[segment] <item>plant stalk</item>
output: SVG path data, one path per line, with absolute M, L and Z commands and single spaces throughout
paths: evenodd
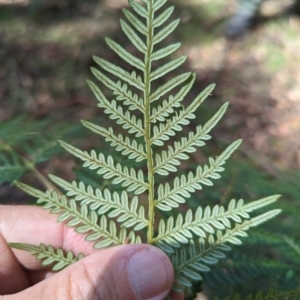
M 151 142 L 151 128 L 150 117 L 151 113 L 150 106 L 151 82 L 150 83 L 151 65 L 151 54 L 153 50 L 153 46 L 152 41 L 154 32 L 152 24 L 153 16 L 153 4 L 151 0 L 147 5 L 147 8 L 149 12 L 148 16 L 147 25 L 148 30 L 147 41 L 147 51 L 145 57 L 145 62 L 144 81 L 145 85 L 144 96 L 145 112 L 144 121 L 145 135 L 145 139 L 147 158 L 148 180 L 148 205 L 149 203 L 148 212 L 148 217 L 149 221 L 147 235 L 147 243 L 152 245 L 152 241 L 154 233 L 155 204 L 154 203 L 154 186 L 155 182 L 154 177 L 153 154 Z

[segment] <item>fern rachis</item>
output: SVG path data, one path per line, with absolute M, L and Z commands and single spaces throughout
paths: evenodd
M 227 208 L 219 205 L 212 207 L 198 208 L 194 213 L 190 210 L 183 214 L 175 212 L 165 220 L 161 220 L 156 228 L 155 211 L 171 211 L 189 198 L 191 194 L 207 185 L 213 185 L 213 180 L 220 179 L 220 172 L 224 171 L 223 165 L 240 144 L 240 140 L 233 142 L 217 158 L 209 158 L 207 165 L 197 167 L 196 171 L 176 176 L 172 183 L 159 181 L 162 177 L 166 178 L 169 174 L 178 172 L 178 166 L 210 138 L 210 132 L 224 114 L 228 104 L 224 104 L 206 124 L 200 125 L 179 140 L 172 140 L 195 116 L 194 112 L 213 91 L 214 85 L 210 85 L 186 107 L 182 102 L 192 87 L 195 79 L 195 74 L 185 73 L 176 76 L 162 84 L 157 83 L 163 76 L 178 68 L 187 58 L 183 56 L 171 60 L 155 68 L 153 62 L 162 60 L 174 53 L 180 47 L 179 42 L 165 47 L 158 46 L 178 25 L 179 20 L 168 22 L 174 7 L 162 8 L 168 0 L 143 0 L 143 3 L 128 0 L 132 10 L 123 9 L 126 21 L 121 20 L 121 27 L 126 36 L 136 48 L 140 55 L 133 55 L 122 46 L 110 39 L 106 39 L 108 46 L 134 70 L 130 72 L 102 58 L 94 57 L 95 61 L 102 71 L 92 68 L 92 73 L 105 86 L 112 91 L 113 99 L 109 100 L 92 80 L 87 82 L 98 100 L 98 106 L 129 135 L 125 137 L 111 128 L 107 128 L 82 120 L 83 125 L 90 130 L 104 137 L 107 142 L 124 156 L 137 162 L 144 162 L 147 170 L 146 175 L 142 168 L 124 166 L 116 162 L 113 156 L 106 156 L 93 150 L 83 151 L 61 140 L 60 145 L 76 157 L 83 161 L 83 167 L 93 170 L 103 178 L 111 181 L 112 186 L 121 184 L 123 191 L 119 192 L 108 189 L 95 188 L 84 183 L 74 181 L 70 183 L 50 174 L 51 181 L 61 188 L 63 192 L 51 191 L 42 192 L 23 183 L 15 183 L 18 187 L 34 197 L 46 208 L 59 215 L 58 220 L 74 228 L 76 232 L 86 234 L 86 240 L 93 242 L 96 249 L 126 243 L 147 243 L 155 245 L 165 251 L 173 263 L 175 274 L 174 290 L 181 292 L 190 287 L 192 282 L 202 280 L 201 272 L 208 272 L 211 265 L 226 257 L 226 251 L 231 249 L 229 244 L 240 244 L 248 229 L 272 218 L 279 213 L 279 209 L 270 210 L 252 218 L 250 213 L 274 202 L 278 199 L 277 195 L 268 197 L 246 204 L 241 200 L 231 200 Z M 35 254 L 47 264 L 55 263 L 54 267 L 58 269 L 76 261 L 72 253 L 64 254 L 61 250 L 42 245 L 38 246 L 10 243 L 12 247 L 23 249 Z M 148 195 L 148 207 L 144 207 L 138 200 L 142 192 Z M 140 231 L 147 229 L 146 235 Z

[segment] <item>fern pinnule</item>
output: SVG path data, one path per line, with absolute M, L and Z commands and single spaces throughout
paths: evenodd
M 77 257 L 76 257 L 71 250 L 66 253 L 60 248 L 55 248 L 51 246 L 47 246 L 42 243 L 38 246 L 31 245 L 22 243 L 9 243 L 9 246 L 13 248 L 29 251 L 31 255 L 36 255 L 36 259 L 42 260 L 42 266 L 52 265 L 52 271 L 58 271 L 76 262 L 84 257 L 83 253 L 79 253 Z
M 217 173 L 224 171 L 224 167 L 221 167 L 241 143 L 241 140 L 237 140 L 225 149 L 222 154 L 215 159 L 209 157 L 209 164 L 211 165 L 198 166 L 196 170 L 196 174 L 193 174 L 191 171 L 186 175 L 179 176 L 174 179 L 173 184 L 173 188 L 170 187 L 169 183 L 160 184 L 158 188 L 158 198 L 154 201 L 157 207 L 162 210 L 171 210 L 172 207 L 177 207 L 179 203 L 185 203 L 185 198 L 189 198 L 191 194 L 197 190 L 202 190 L 202 185 L 206 185 L 210 186 L 214 184 L 212 182 L 209 178 L 217 179 L 221 176 Z
M 220 259 L 224 259 L 226 257 L 225 252 L 232 248 L 226 244 L 233 244 L 237 245 L 242 244 L 240 237 L 248 236 L 246 232 L 250 227 L 258 226 L 261 223 L 266 221 L 274 217 L 280 213 L 280 210 L 273 210 L 248 220 L 247 220 L 240 224 L 236 224 L 234 228 L 228 229 L 223 233 L 221 230 L 217 230 L 215 234 L 210 234 L 207 238 L 208 247 L 206 247 L 206 240 L 202 237 L 199 238 L 197 248 L 195 248 L 195 244 L 193 240 L 190 240 L 187 247 L 182 247 L 182 244 L 180 250 L 176 250 L 175 254 L 171 254 L 171 259 L 173 263 L 175 271 L 175 283 L 178 282 L 183 284 L 182 277 L 187 276 L 193 279 L 195 270 L 197 270 L 197 262 L 201 262 L 202 272 L 205 270 L 209 272 L 209 266 L 217 263 Z M 174 252 L 174 250 L 164 246 L 160 248 L 167 252 Z M 174 290 L 181 291 L 180 285 L 178 288 L 174 287 Z M 174 237 L 171 244 L 174 246 Z M 167 237 L 164 241 L 168 243 Z M 190 282 L 188 286 L 192 286 Z M 213 231 L 212 228 L 209 230 Z
M 153 240 L 156 245 L 168 252 L 174 252 L 173 247 L 178 248 L 182 246 L 182 244 L 188 243 L 190 238 L 192 238 L 192 233 L 200 237 L 206 238 L 208 233 L 215 234 L 215 228 L 219 230 L 224 230 L 227 228 L 231 228 L 231 224 L 230 219 L 237 223 L 241 223 L 243 219 L 250 219 L 249 212 L 270 204 L 276 201 L 279 196 L 273 196 L 258 200 L 248 204 L 243 205 L 244 202 L 241 198 L 237 203 L 235 199 L 230 201 L 227 211 L 223 206 L 215 205 L 212 210 L 208 205 L 204 210 L 199 206 L 193 217 L 193 214 L 190 208 L 185 215 L 185 221 L 183 221 L 183 216 L 178 213 L 175 223 L 173 216 L 169 217 L 166 224 L 164 220 L 161 220 L 158 227 L 158 234 Z M 264 214 L 263 219 L 271 218 L 279 213 L 281 210 L 273 210 Z M 251 218 L 251 226 L 254 226 L 261 219 Z M 166 244 L 170 244 L 170 240 L 172 247 L 167 247 Z M 271 216 L 266 217 L 270 212 Z
M 67 221 L 66 225 L 70 227 L 75 227 L 75 231 L 79 233 L 86 234 L 86 240 L 95 242 L 93 247 L 98 248 L 107 247 L 111 245 L 118 245 L 123 244 L 126 238 L 129 237 L 132 242 L 139 242 L 141 238 L 130 231 L 129 235 L 123 226 L 117 233 L 117 226 L 113 220 L 108 221 L 105 215 L 98 216 L 98 214 L 94 211 L 89 211 L 88 205 L 83 204 L 78 208 L 74 199 L 69 199 L 64 195 L 60 195 L 55 191 L 50 191 L 42 192 L 23 183 L 17 182 L 16 186 L 37 199 L 37 203 L 42 203 L 44 208 L 49 209 L 51 213 L 59 214 L 57 221 L 62 222 Z
M 121 215 L 123 215 L 116 220 L 123 223 L 121 224 L 126 227 L 136 226 L 132 230 L 139 230 L 145 227 L 148 223 L 145 217 L 145 209 L 141 204 L 138 208 L 138 199 L 136 196 L 131 199 L 129 208 L 129 195 L 123 190 L 120 196 L 117 192 L 111 193 L 108 189 L 104 189 L 103 192 L 99 189 L 94 189 L 90 186 L 86 187 L 84 183 L 74 181 L 70 183 L 56 176 L 50 175 L 51 180 L 66 191 L 66 196 L 80 202 L 81 205 L 88 205 L 90 210 L 95 211 L 100 215 L 104 214 L 110 210 L 108 217 L 112 218 Z
M 186 83 L 175 95 L 170 95 L 167 99 L 163 100 L 163 104 L 156 106 L 158 107 L 153 107 L 152 111 L 152 115 L 150 117 L 150 122 L 155 123 L 158 121 L 162 122 L 166 120 L 169 116 L 169 115 L 174 113 L 176 107 L 180 107 L 181 103 L 185 98 L 192 87 L 196 78 L 195 74 L 187 73 L 188 75 L 188 79 L 183 81 L 188 83 Z
M 120 134 L 117 135 L 119 136 L 114 135 L 113 128 L 109 127 L 108 129 L 86 121 L 82 121 L 82 124 L 87 128 L 96 133 L 105 137 L 105 141 L 110 142 L 112 147 L 115 147 L 116 150 L 121 152 L 121 154 L 125 156 L 126 155 L 130 159 L 135 159 L 137 162 L 142 161 L 147 159 L 147 156 L 144 150 L 144 146 L 142 144 L 138 144 L 135 140 L 131 141 L 129 137 L 125 137 L 125 138 Z
M 228 105 L 226 102 L 220 109 L 203 127 L 200 125 L 196 127 L 196 132 L 189 132 L 188 137 L 182 137 L 180 141 L 178 142 L 175 141 L 173 147 L 168 146 L 168 151 L 163 150 L 160 156 L 158 153 L 155 157 L 156 161 L 156 165 L 154 171 L 161 175 L 168 175 L 169 172 L 176 172 L 177 168 L 174 166 L 180 165 L 180 160 L 185 160 L 190 158 L 186 153 L 192 153 L 196 151 L 196 146 L 199 147 L 206 145 L 204 141 L 210 139 L 209 131 L 215 126 L 225 112 Z
M 134 191 L 136 195 L 143 192 L 147 189 L 147 185 L 144 180 L 144 175 L 141 169 L 137 171 L 132 168 L 128 169 L 125 165 L 124 169 L 119 163 L 115 165 L 112 156 L 108 156 L 107 158 L 101 153 L 97 155 L 96 151 L 92 150 L 90 154 L 86 151 L 81 151 L 80 149 L 73 147 L 73 146 L 62 141 L 59 143 L 70 153 L 84 161 L 83 167 L 87 167 L 92 170 L 99 169 L 97 172 L 99 174 L 103 174 L 103 178 L 110 178 L 115 177 L 112 183 L 117 184 L 122 183 L 122 186 L 127 188 L 128 191 Z

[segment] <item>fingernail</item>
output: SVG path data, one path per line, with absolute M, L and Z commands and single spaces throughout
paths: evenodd
M 131 285 L 138 299 L 145 300 L 154 300 L 163 299 L 164 296 L 166 296 L 172 284 L 173 280 L 173 270 L 170 262 L 165 254 L 158 249 L 148 247 L 140 250 L 134 253 L 130 258 L 128 265 L 128 272 Z

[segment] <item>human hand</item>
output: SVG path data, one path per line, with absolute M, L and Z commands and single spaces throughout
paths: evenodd
M 84 236 L 76 233 L 70 228 L 61 223 L 56 223 L 56 216 L 39 207 L 31 206 L 18 206 L 0 205 L 0 295 L 7 295 L 0 300 L 27 299 L 92 300 L 131 300 L 138 299 L 157 300 L 164 299 L 168 294 L 174 279 L 172 264 L 164 253 L 157 248 L 146 244 L 124 245 L 101 250 L 93 249 L 91 243 L 84 240 Z M 42 243 L 56 247 L 61 247 L 67 251 L 72 250 L 76 255 L 80 252 L 89 255 L 61 271 L 56 273 L 41 265 L 41 261 L 38 260 L 28 252 L 10 248 L 7 242 L 15 242 L 36 245 Z M 183 300 L 183 294 L 171 293 L 172 300 Z

